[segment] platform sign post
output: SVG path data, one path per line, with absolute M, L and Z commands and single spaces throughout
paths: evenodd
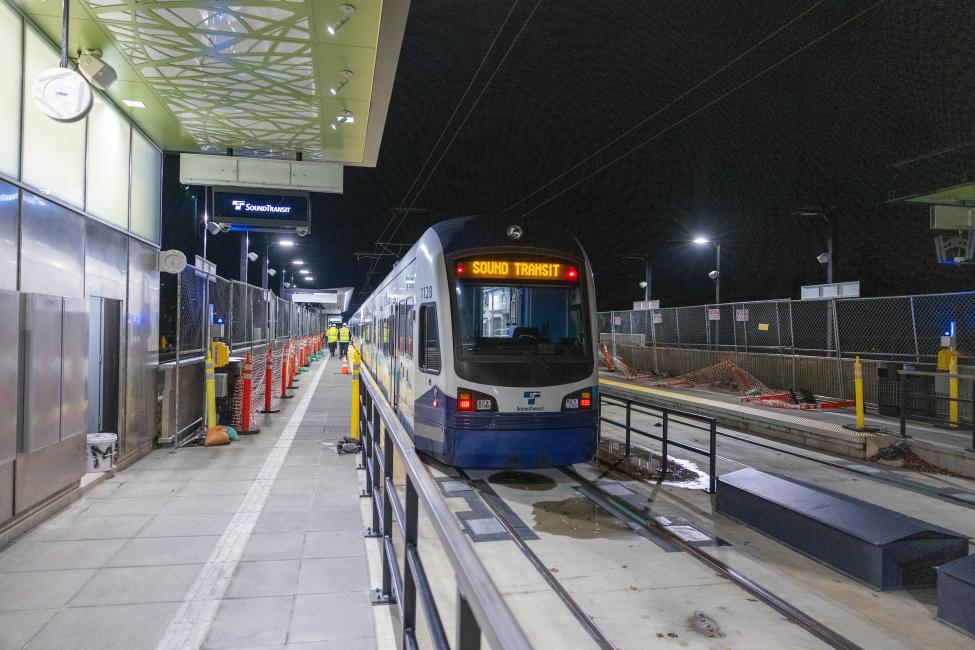
M 205 382 L 206 412 L 207 418 L 206 423 L 207 427 L 207 431 L 216 426 L 217 422 L 216 412 L 215 389 L 215 381 L 214 362 L 212 352 L 208 349 L 205 361 Z
M 957 361 L 958 355 L 956 351 L 952 351 L 949 369 L 949 428 L 957 428 L 959 417 L 959 406 L 958 397 L 959 393 L 958 376 L 958 368 Z

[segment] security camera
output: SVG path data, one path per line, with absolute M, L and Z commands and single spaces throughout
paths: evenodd
M 269 268 L 267 272 L 270 277 L 274 277 L 276 274 L 276 273 L 275 269 L 271 268 Z
M 108 89 L 117 79 L 117 73 L 112 67 L 101 59 L 102 53 L 98 50 L 86 51 L 81 52 L 78 61 L 78 67 L 82 74 L 97 88 L 104 91 Z
M 645 289 L 647 286 L 647 282 L 645 281 L 641 281 L 640 283 L 639 281 L 639 286 L 641 289 Z
M 248 259 L 252 262 L 258 261 L 257 260 L 259 256 L 254 252 L 249 252 L 247 255 Z
M 831 258 L 829 254 L 824 252 L 817 256 L 816 259 L 820 264 L 825 264 L 829 263 Z
M 708 277 L 713 281 L 717 281 L 718 280 L 720 273 L 716 270 L 714 270 L 708 273 Z
M 302 227 L 297 229 L 297 234 L 301 237 L 307 236 L 309 234 L 310 230 L 310 229 L 306 227 Z
M 220 233 L 222 229 L 221 224 L 216 222 L 206 222 L 206 230 L 212 235 L 216 235 Z

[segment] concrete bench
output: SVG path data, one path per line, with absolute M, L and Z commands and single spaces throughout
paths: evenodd
M 975 555 L 970 555 L 938 567 L 937 597 L 938 615 L 940 619 L 965 631 L 970 634 L 975 635 Z
M 878 589 L 884 590 L 934 585 L 937 578 L 934 567 L 968 555 L 968 539 L 963 535 L 854 498 L 798 481 L 748 468 L 719 477 L 716 504 L 717 510 L 839 571 Z

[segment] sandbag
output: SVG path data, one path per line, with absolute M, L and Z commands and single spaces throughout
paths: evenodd
M 230 441 L 239 441 L 239 435 L 233 427 L 227 426 L 225 428 L 228 435 Z
M 217 446 L 229 444 L 230 438 L 225 427 L 217 425 L 209 429 L 205 437 L 204 442 L 205 447 Z

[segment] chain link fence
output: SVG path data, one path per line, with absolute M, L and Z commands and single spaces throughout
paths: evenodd
M 286 356 L 295 353 L 298 341 L 320 335 L 327 328 L 327 316 L 316 309 L 282 299 L 269 290 L 205 273 L 190 265 L 176 275 L 163 274 L 161 281 L 160 370 L 164 375 L 163 439 L 176 442 L 199 427 L 203 417 L 204 402 L 203 393 L 204 364 L 208 340 L 219 340 L 226 344 L 235 358 L 250 356 L 252 370 L 251 421 L 264 408 L 267 379 L 267 363 L 272 364 L 271 407 L 275 409 L 281 395 L 280 389 Z M 218 399 L 218 410 L 227 416 L 225 423 L 241 427 L 243 382 L 234 375 L 225 397 Z
M 892 362 L 936 365 L 944 334 L 955 333 L 960 367 L 975 366 L 975 292 L 866 298 L 755 301 L 655 309 L 599 312 L 597 318 L 601 341 L 612 347 L 612 353 L 629 359 L 638 369 L 670 374 L 689 372 L 730 358 L 770 385 L 808 388 L 821 395 L 848 398 L 852 396 L 852 362 L 858 355 L 865 363 L 865 380 L 869 403 L 876 394 L 876 364 Z M 971 385 L 965 385 L 962 392 L 971 393 Z

